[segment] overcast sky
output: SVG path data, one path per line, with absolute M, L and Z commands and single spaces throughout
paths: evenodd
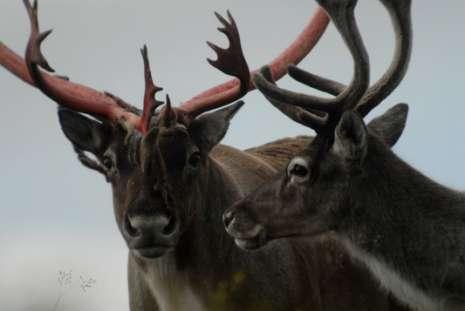
M 36 90 L 19 81 L 2 68 L 0 72 L 0 111 L 2 118 L 0 176 L 1 211 L 0 224 L 0 308 L 7 310 L 24 310 L 38 304 L 53 305 L 60 292 L 65 291 L 59 310 L 68 310 L 76 300 L 84 298 L 81 304 L 91 310 L 113 309 L 126 310 L 125 258 L 126 248 L 114 223 L 110 189 L 101 176 L 84 168 L 78 163 L 70 145 L 61 133 L 56 116 L 56 105 Z M 100 90 L 108 90 L 141 107 L 144 85 L 139 48 L 147 42 L 155 80 L 178 103 L 191 97 L 204 89 L 224 81 L 226 77 L 209 66 L 204 58 L 214 56 L 204 42 L 208 40 L 224 44 L 226 40 L 216 30 L 218 24 L 212 12 L 231 10 L 238 24 L 246 57 L 251 67 L 259 67 L 279 53 L 299 33 L 316 7 L 314 1 L 280 0 L 137 1 L 41 0 L 40 5 L 40 20 L 43 30 L 54 27 L 54 32 L 44 45 L 44 51 L 50 63 L 59 73 Z M 424 173 L 443 183 L 458 189 L 465 189 L 464 99 L 465 45 L 463 33 L 465 29 L 465 0 L 413 0 L 414 45 L 410 68 L 404 82 L 373 115 L 399 102 L 407 102 L 411 108 L 406 130 L 395 151 Z M 246 97 L 246 105 L 234 120 L 224 143 L 243 148 L 260 144 L 285 136 L 312 134 L 309 130 L 291 122 L 272 107 L 255 91 Z M 387 14 L 378 1 L 361 0 L 357 12 L 360 28 L 370 54 L 373 79 L 379 78 L 389 64 L 393 50 L 393 34 Z M 350 81 L 352 64 L 349 54 L 332 25 L 314 51 L 303 63 L 301 67 L 343 82 Z M 0 0 L 0 40 L 18 52 L 23 53 L 28 36 L 29 24 L 21 1 Z M 58 285 L 57 276 L 58 270 L 73 271 L 73 285 L 66 290 Z M 97 279 L 97 283 L 86 294 L 79 289 L 80 277 Z M 281 85 L 308 92 L 305 88 L 285 78 Z

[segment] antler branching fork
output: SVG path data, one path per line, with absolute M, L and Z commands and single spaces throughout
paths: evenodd
M 289 66 L 289 74 L 296 80 L 309 86 L 336 96 L 332 99 L 326 99 L 282 89 L 275 84 L 270 75 L 269 68 L 265 67 L 258 74 L 254 75 L 253 80 L 257 87 L 268 99 L 275 106 L 292 119 L 297 122 L 314 129 L 318 133 L 314 143 L 324 142 L 324 146 L 329 146 L 334 137 L 334 130 L 344 111 L 354 109 L 364 117 L 392 92 L 399 84 L 405 75 L 409 63 L 411 48 L 411 39 L 410 0 L 381 0 L 390 14 L 396 34 L 396 46 L 394 58 L 389 68 L 379 81 L 368 88 L 369 78 L 369 61 L 354 18 L 354 11 L 357 0 L 317 0 L 330 16 L 349 49 L 354 60 L 354 76 L 349 86 L 316 75 L 305 71 L 294 66 Z
M 144 133 L 148 130 L 153 111 L 163 103 L 156 100 L 154 96 L 161 89 L 154 84 L 151 75 L 146 46 L 142 50 L 146 88 L 144 98 L 144 110 L 142 111 L 128 104 L 119 98 L 108 93 L 100 92 L 88 87 L 51 75 L 45 71 L 54 72 L 40 51 L 41 44 L 51 31 L 40 33 L 38 21 L 38 11 L 37 0 L 31 5 L 28 0 L 23 0 L 28 13 L 31 24 L 31 31 L 24 60 L 0 42 L 0 64 L 27 83 L 35 86 L 60 105 L 110 121 L 117 121 L 122 119 Z M 173 108 L 179 116 L 180 120 L 187 123 L 201 113 L 230 103 L 238 99 L 254 88 L 250 81 L 250 73 L 242 51 L 238 30 L 235 22 L 229 11 L 226 19 L 216 13 L 223 27 L 218 29 L 227 36 L 230 42 L 229 48 L 223 49 L 210 43 L 209 44 L 215 51 L 218 57 L 216 61 L 209 60 L 210 64 L 225 73 L 237 78 L 207 90 L 187 101 L 177 108 Z M 291 45 L 285 51 L 269 64 L 274 79 L 278 79 L 286 73 L 289 64 L 296 64 L 308 54 L 324 32 L 329 20 L 324 10 L 319 9 L 305 29 Z

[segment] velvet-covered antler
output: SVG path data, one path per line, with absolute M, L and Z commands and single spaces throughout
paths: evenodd
M 163 88 L 156 86 L 153 81 L 149 61 L 147 47 L 145 44 L 141 50 L 141 54 L 142 54 L 144 65 L 145 89 L 143 111 L 140 124 L 140 128 L 141 132 L 145 134 L 148 130 L 150 126 L 150 120 L 156 108 L 164 103 L 161 101 L 157 101 L 155 97 L 156 93 L 163 90 Z
M 290 118 L 297 122 L 314 129 L 317 133 L 317 141 L 332 141 L 334 130 L 344 111 L 352 109 L 358 111 L 363 118 L 397 87 L 405 75 L 410 58 L 411 42 L 410 0 L 381 0 L 390 14 L 396 34 L 396 48 L 393 60 L 389 68 L 379 81 L 368 88 L 369 76 L 369 61 L 354 19 L 354 10 L 357 0 L 317 0 L 321 6 L 325 8 L 341 34 L 354 59 L 354 76 L 350 85 L 346 86 L 340 83 L 305 71 L 294 66 L 289 67 L 290 76 L 296 80 L 307 85 L 336 96 L 332 99 L 320 98 L 279 88 L 273 81 L 268 68 L 264 68 L 254 76 L 253 81 L 270 102 Z
M 162 103 L 153 97 L 160 89 L 153 84 L 149 66 L 146 47 L 142 50 L 145 72 L 146 89 L 144 97 L 144 108 L 143 112 L 119 98 L 107 92 L 101 92 L 48 73 L 53 71 L 40 50 L 41 43 L 51 32 L 39 33 L 38 12 L 37 0 L 32 4 L 27 0 L 23 0 L 27 10 L 31 24 L 31 32 L 24 60 L 0 41 L 0 64 L 24 81 L 39 88 L 42 92 L 62 106 L 111 121 L 116 121 L 121 119 L 143 132 L 147 132 L 154 109 Z M 217 53 L 218 59 L 214 61 L 209 61 L 213 66 L 228 74 L 238 78 L 212 88 L 198 95 L 181 105 L 177 110 L 182 111 L 189 121 L 201 113 L 230 103 L 240 98 L 248 91 L 253 89 L 247 64 L 243 55 L 236 23 L 229 12 L 226 19 L 217 14 L 218 18 L 223 25 L 219 30 L 227 35 L 231 46 L 226 50 L 210 44 Z M 308 54 L 325 30 L 329 20 L 325 12 L 320 8 L 302 33 L 283 53 L 270 63 L 273 79 L 277 79 L 284 75 L 289 64 L 296 64 Z
M 411 15 L 411 0 L 380 0 L 388 11 L 391 18 L 395 34 L 396 45 L 393 59 L 389 67 L 382 77 L 368 89 L 357 106 L 357 111 L 363 116 L 365 116 L 393 92 L 405 76 L 410 61 L 412 42 Z M 296 80 L 302 83 L 319 90 L 333 95 L 337 95 L 347 87 L 341 83 L 319 76 L 303 70 L 295 66 L 289 66 L 289 75 Z
M 1 64 L 27 82 L 34 85 L 38 88 L 46 95 L 59 104 L 75 110 L 94 115 L 103 118 L 111 120 L 116 120 L 123 118 L 130 122 L 137 124 L 140 118 L 119 105 L 117 100 L 105 94 L 89 88 L 43 72 L 41 68 L 49 72 L 54 72 L 41 52 L 41 44 L 51 31 L 40 32 L 38 21 L 38 4 L 35 0 L 32 6 L 28 0 L 22 0 L 25 6 L 30 20 L 31 28 L 30 35 L 26 50 L 24 62 L 4 45 L 0 44 L 0 56 Z
M 234 79 L 206 91 L 183 103 L 180 108 L 188 114 L 191 118 L 207 110 L 207 107 L 216 108 L 234 101 L 242 97 L 245 93 L 254 89 L 255 85 L 250 82 L 250 76 L 253 76 L 259 70 L 255 70 L 246 77 L 245 73 L 247 66 L 240 44 L 239 33 L 237 29 L 236 24 L 230 13 L 228 12 L 229 22 L 216 13 L 217 17 L 225 28 L 219 28 L 220 31 L 226 34 L 230 42 L 230 49 L 222 49 L 210 43 L 208 44 L 218 53 L 218 59 L 216 62 L 208 61 L 213 65 L 220 70 L 228 74 L 238 77 L 238 79 Z M 286 74 L 288 66 L 292 64 L 298 64 L 314 47 L 324 32 L 329 22 L 329 18 L 323 9 L 319 8 L 299 36 L 290 44 L 288 48 L 272 61 L 268 65 L 273 79 L 277 80 Z M 225 62 L 221 60 L 227 57 L 234 60 L 238 67 L 234 72 L 222 66 Z
M 266 69 L 254 76 L 254 82 L 263 94 L 279 109 L 295 120 L 298 119 L 300 123 L 305 123 L 316 131 L 320 137 L 331 135 L 337 123 L 345 110 L 353 109 L 364 94 L 369 85 L 369 59 L 357 26 L 354 15 L 354 10 L 357 0 L 352 0 L 342 1 L 320 0 L 320 5 L 325 8 L 343 39 L 348 47 L 354 61 L 354 72 L 352 80 L 349 86 L 332 99 L 322 98 L 310 95 L 295 92 L 280 88 L 271 80 Z M 301 109 L 296 111 L 296 110 L 286 106 L 291 105 Z M 326 117 L 322 118 L 321 113 L 326 114 Z M 320 114 L 314 114 L 318 110 Z

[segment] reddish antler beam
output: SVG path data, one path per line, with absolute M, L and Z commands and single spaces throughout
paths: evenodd
M 110 116 L 109 120 L 116 120 L 120 118 L 124 118 L 131 123 L 137 123 L 139 119 L 138 116 L 128 112 L 124 109 L 112 98 L 103 93 L 83 85 L 71 82 L 55 76 L 42 72 L 43 78 L 48 85 L 52 85 L 62 97 L 64 102 L 68 103 L 66 107 L 79 111 L 96 115 L 102 117 Z M 25 82 L 35 87 L 35 85 L 22 58 L 2 43 L 0 41 L 0 64 L 13 74 Z

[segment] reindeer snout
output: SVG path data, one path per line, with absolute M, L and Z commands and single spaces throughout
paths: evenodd
M 145 216 L 147 215 L 137 215 L 132 217 L 128 215 L 128 220 L 129 226 L 134 236 L 138 236 L 140 235 L 154 233 L 156 234 L 157 232 L 161 233 L 165 232 L 170 220 L 167 216 L 163 215 Z
M 143 257 L 152 258 L 161 256 L 167 251 L 175 246 L 178 234 L 178 222 L 174 214 L 165 209 L 161 210 L 144 206 L 131 209 L 126 213 L 123 227 L 122 229 L 129 248 L 138 255 Z
M 227 232 L 231 235 L 236 238 L 250 238 L 255 236 L 263 228 L 246 208 L 243 204 L 239 205 L 235 205 L 223 213 L 223 223 Z
M 241 202 L 226 210 L 223 215 L 223 221 L 226 231 L 234 238 L 236 245 L 243 249 L 249 250 L 258 248 L 266 243 L 266 231 L 263 225 L 256 220 L 247 208 L 247 204 L 242 202 Z
M 176 224 L 175 217 L 169 213 L 157 213 L 153 212 L 148 214 L 146 213 L 128 213 L 126 222 L 126 226 L 127 232 L 131 237 L 146 236 L 161 237 L 165 237 L 169 236 L 174 232 L 176 228 Z

